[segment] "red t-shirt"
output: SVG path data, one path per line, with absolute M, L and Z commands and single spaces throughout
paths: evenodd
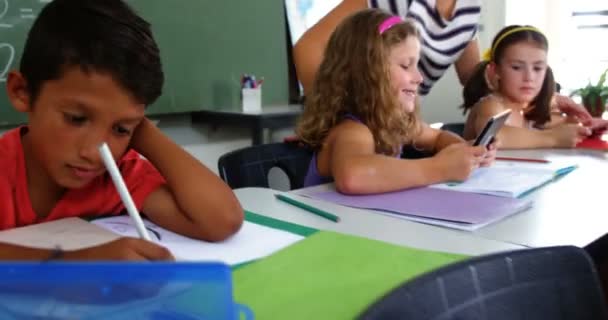
M 0 139 L 0 230 L 8 229 L 69 217 L 77 217 L 119 214 L 124 210 L 124 206 L 108 173 L 96 178 L 83 188 L 67 190 L 51 211 L 46 217 L 40 217 L 33 211 L 27 186 L 25 163 L 21 137 L 22 130 L 28 130 L 25 126 L 6 132 Z M 166 182 L 156 169 L 136 152 L 132 150 L 125 154 L 117 164 L 137 208 L 141 210 L 145 199 L 152 192 Z

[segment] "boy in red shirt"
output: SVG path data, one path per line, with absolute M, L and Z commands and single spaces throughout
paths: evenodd
M 19 71 L 9 72 L 6 85 L 9 99 L 15 109 L 28 114 L 28 124 L 4 134 L 0 139 L 0 230 L 8 229 L 67 217 L 118 214 L 124 211 L 123 204 L 102 162 L 98 147 L 103 141 L 108 144 L 137 207 L 151 220 L 162 227 L 189 237 L 211 241 L 222 240 L 237 232 L 243 220 L 243 211 L 229 187 L 207 168 L 169 139 L 144 116 L 145 108 L 156 100 L 161 93 L 163 77 L 159 52 L 148 23 L 135 14 L 122 0 L 54 0 L 43 9 L 30 31 L 24 49 Z M 62 253 L 62 259 L 86 259 L 109 260 L 135 259 L 158 260 L 173 259 L 165 248 L 139 239 L 123 238 L 100 246 Z M 0 259 L 43 260 L 56 255 L 53 251 L 0 243 Z

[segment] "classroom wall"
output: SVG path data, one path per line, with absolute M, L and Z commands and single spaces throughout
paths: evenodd
M 204 109 L 219 110 L 229 110 L 238 105 L 240 97 L 240 76 L 244 73 L 251 73 L 264 78 L 263 102 L 270 104 L 284 104 L 289 102 L 289 92 L 286 24 L 283 5 L 277 0 L 236 1 L 166 0 L 126 0 L 139 14 L 152 24 L 154 35 L 160 49 L 165 78 L 162 96 L 146 110 L 146 114 L 176 114 Z M 0 85 L 6 81 L 6 71 L 18 68 L 27 33 L 39 13 L 49 0 L 0 0 Z M 25 122 L 25 117 L 11 109 L 5 91 L 0 89 L 0 125 L 13 125 Z
M 189 115 L 175 115 L 171 116 L 166 116 L 154 117 L 159 120 L 158 127 L 173 140 L 180 145 L 215 173 L 218 174 L 217 167 L 217 163 L 220 156 L 228 152 L 252 145 L 251 144 L 250 128 L 228 127 L 216 127 L 208 125 L 198 124 L 192 124 Z M 294 134 L 290 128 L 285 130 L 276 130 L 272 132 L 267 131 L 265 139 L 270 142 L 281 142 L 284 137 Z
M 158 127 L 166 134 L 189 152 L 196 158 L 217 174 L 217 162 L 220 156 L 228 152 L 251 145 L 250 128 L 226 127 L 214 127 L 209 125 L 197 124 L 191 124 L 190 116 L 181 116 L 165 116 L 157 117 L 159 120 Z M 266 137 L 267 141 L 277 142 L 282 141 L 284 137 L 292 134 L 292 130 L 277 130 L 273 132 L 267 132 Z
M 452 122 L 463 122 L 464 118 L 458 106 L 462 104 L 461 91 L 462 88 L 460 84 L 454 68 L 450 67 L 446 73 L 434 86 L 429 95 L 423 98 L 421 105 L 421 111 L 422 119 L 428 123 L 441 122 L 445 123 Z

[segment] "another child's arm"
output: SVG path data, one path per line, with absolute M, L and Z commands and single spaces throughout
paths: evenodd
M 150 194 L 146 199 L 143 206 L 143 210 L 152 221 L 165 228 L 188 237 L 210 241 L 221 241 L 238 231 L 243 221 L 243 211 L 233 192 L 221 179 L 183 149 L 168 138 L 148 120 L 144 119 L 136 130 L 132 139 L 132 147 L 150 161 L 167 181 L 167 185 L 161 187 Z
M 588 128 L 577 125 L 579 124 L 564 123 L 558 124 L 553 127 L 543 130 L 527 128 L 523 127 L 515 121 L 512 114 L 500 131 L 496 135 L 500 148 L 509 149 L 553 148 L 573 147 L 590 133 Z M 486 123 L 492 116 L 505 110 L 504 106 L 493 99 L 486 99 L 480 103 L 477 107 L 479 111 L 474 124 L 476 135 L 482 130 Z
M 165 248 L 156 244 L 141 239 L 133 238 L 119 238 L 119 239 L 93 247 L 70 251 L 66 251 L 57 256 L 53 257 L 55 250 L 33 248 L 17 245 L 5 243 L 0 243 L 0 260 L 35 260 L 42 261 L 51 258 L 63 260 L 165 260 L 175 260 L 170 252 Z
M 366 126 L 350 121 L 345 121 L 333 129 L 322 152 L 327 152 L 329 169 L 339 191 L 348 194 L 361 194 L 386 192 L 432 184 L 450 180 L 464 180 L 477 165 L 485 152 L 482 147 L 474 148 L 465 143 L 453 143 L 449 146 L 442 149 L 440 153 L 433 157 L 413 160 L 401 159 L 391 156 L 376 154 L 374 144 L 373 135 Z

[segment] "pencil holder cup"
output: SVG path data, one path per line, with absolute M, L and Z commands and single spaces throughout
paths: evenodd
M 262 92 L 261 88 L 243 88 L 241 93 L 242 103 L 242 108 L 244 112 L 249 112 L 260 111 L 262 107 Z

